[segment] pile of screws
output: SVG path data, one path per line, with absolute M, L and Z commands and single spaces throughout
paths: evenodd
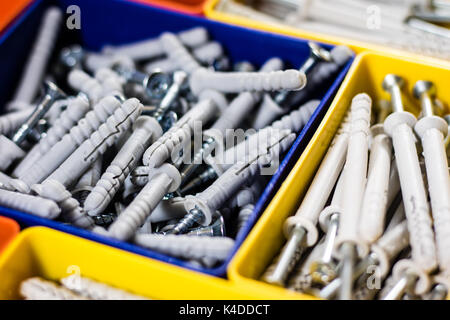
M 262 276 L 263 281 L 329 299 L 333 298 L 366 300 L 371 299 L 445 299 L 450 289 L 450 182 L 448 163 L 450 152 L 449 134 L 450 118 L 449 110 L 436 97 L 436 89 L 432 81 L 416 81 L 412 94 L 421 104 L 421 115 L 418 121 L 412 113 L 404 110 L 401 91 L 405 83 L 402 77 L 390 74 L 385 77 L 382 87 L 391 97 L 390 104 L 378 103 L 376 122 L 371 127 L 372 100 L 365 92 L 354 97 L 349 111 L 324 158 L 296 214 L 285 221 L 285 233 L 288 240 L 279 255 Z M 318 224 L 323 233 L 317 229 Z
M 110 286 L 79 275 L 74 274 L 70 276 L 60 279 L 60 284 L 37 277 L 29 278 L 21 282 L 19 290 L 22 297 L 26 300 L 147 300 L 147 298 L 132 294 L 120 289 L 116 288 Z
M 63 48 L 54 72 L 46 76 L 44 95 L 34 104 L 38 88 L 45 74 L 62 15 L 59 9 L 49 8 L 45 14 L 40 32 L 14 99 L 6 108 L 9 113 L 0 117 L 0 149 L 7 152 L 0 152 L 0 205 L 67 223 L 110 237 L 129 242 L 189 261 L 196 265 L 211 267 L 225 260 L 234 245 L 234 239 L 245 226 L 270 175 L 274 173 L 281 157 L 288 149 L 319 104 L 319 100 L 311 100 L 316 90 L 330 81 L 353 55 L 347 47 L 339 46 L 329 51 L 311 42 L 311 55 L 299 70 L 283 70 L 283 62 L 277 58 L 269 59 L 257 73 L 249 62 L 239 62 L 230 70 L 230 62 L 220 44 L 209 40 L 205 28 L 196 28 L 176 34 L 165 32 L 157 38 L 115 47 L 106 46 L 101 53 L 89 52 L 78 46 Z M 237 144 L 228 144 L 239 137 L 236 132 L 245 133 Z
M 399 0 L 395 1 L 375 0 L 248 0 L 244 1 L 228 0 L 220 0 L 215 10 L 217 10 L 244 17 L 277 27 L 292 27 L 324 35 L 356 40 L 362 43 L 368 42 L 444 59 L 450 59 L 450 30 L 444 26 L 450 22 L 450 2 L 440 0 Z

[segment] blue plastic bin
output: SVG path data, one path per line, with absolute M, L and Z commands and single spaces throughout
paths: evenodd
M 164 31 L 171 31 L 175 32 L 202 25 L 207 28 L 212 39 L 222 43 L 232 61 L 247 60 L 259 66 L 271 57 L 277 56 L 290 63 L 292 67 L 298 67 L 309 55 L 307 42 L 299 39 L 238 27 L 150 7 L 146 5 L 120 0 L 71 0 L 49 1 L 41 0 L 35 2 L 28 10 L 0 39 L 0 67 L 3 72 L 0 76 L 0 106 L 10 99 L 18 80 L 23 65 L 37 30 L 44 9 L 50 4 L 55 4 L 64 9 L 70 5 L 78 5 L 81 10 L 81 30 L 70 31 L 74 37 L 81 37 L 82 44 L 89 50 L 99 50 L 104 44 L 120 44 L 157 36 Z M 295 142 L 283 160 L 276 174 L 271 178 L 244 229 L 237 237 L 233 251 L 225 262 L 217 268 L 209 269 L 195 267 L 184 261 L 142 248 L 132 244 L 107 238 L 79 228 L 35 216 L 31 214 L 0 207 L 0 214 L 13 218 L 27 226 L 42 225 L 135 253 L 212 275 L 224 276 L 229 262 L 297 160 L 318 126 L 348 70 L 352 61 L 349 61 L 329 87 L 321 88 L 318 97 L 322 101 L 308 123 L 299 134 Z

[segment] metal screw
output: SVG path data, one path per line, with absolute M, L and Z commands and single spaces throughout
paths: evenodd
M 391 289 L 383 298 L 383 300 L 400 300 L 404 294 L 408 291 L 410 291 L 413 286 L 418 279 L 418 276 L 414 274 L 410 273 L 406 273 Z
M 210 226 L 193 229 L 187 233 L 187 235 L 198 236 L 215 236 L 224 237 L 225 235 L 225 222 L 222 215 L 218 215 L 218 216 L 214 222 L 214 223 L 210 225 Z
M 217 144 L 217 143 L 213 137 L 209 137 L 208 139 L 204 141 L 201 148 L 195 155 L 193 161 L 184 168 L 183 169 L 181 173 L 182 181 L 183 185 L 196 170 L 199 166 L 204 158 L 206 158 L 214 149 Z
M 447 288 L 444 284 L 438 283 L 437 285 L 433 287 L 428 298 L 430 300 L 444 300 L 447 296 L 448 292 Z
M 149 74 L 133 70 L 128 69 L 121 66 L 114 66 L 113 69 L 121 75 L 127 82 L 136 84 L 140 85 L 144 88 L 146 95 L 149 99 L 162 99 L 171 85 L 171 77 L 163 72 L 155 71 Z
M 187 74 L 183 71 L 176 71 L 173 75 L 173 80 L 164 97 L 161 101 L 159 105 L 153 114 L 153 116 L 160 124 L 162 121 L 164 116 L 177 98 L 184 82 L 185 82 L 187 78 Z
M 393 112 L 400 112 L 404 111 L 404 106 L 403 106 L 401 90 L 405 83 L 403 78 L 394 74 L 387 74 L 382 82 L 382 86 L 384 90 L 389 92 L 391 96 L 391 103 Z
M 65 67 L 69 69 L 80 68 L 82 67 L 83 62 L 86 55 L 86 53 L 82 47 L 78 45 L 74 45 L 69 47 L 63 48 L 60 54 L 59 58 L 59 62 Z
M 12 141 L 19 146 L 20 146 L 30 133 L 44 116 L 51 107 L 56 100 L 62 99 L 67 96 L 53 83 L 49 81 L 45 81 L 45 94 L 38 105 L 37 105 L 35 110 L 30 116 L 26 122 L 20 127 L 12 137 Z
M 278 259 L 273 266 L 269 267 L 265 273 L 262 278 L 265 282 L 280 286 L 283 286 L 286 281 L 289 274 L 293 269 L 296 263 L 300 258 L 305 248 L 305 242 L 307 233 L 306 229 L 300 226 L 295 226 L 292 230 L 289 235 L 289 239 L 287 243 L 283 248 Z
M 304 74 L 308 75 L 315 66 L 320 62 L 332 62 L 331 56 L 329 51 L 320 47 L 320 46 L 313 42 L 307 42 L 310 49 L 310 55 L 307 59 L 299 69 L 299 71 L 304 73 Z M 273 95 L 273 99 L 278 105 L 282 105 L 289 95 L 289 91 L 282 91 Z
M 174 228 L 166 232 L 166 234 L 174 234 L 174 235 L 187 233 L 190 228 L 196 223 L 200 224 L 205 218 L 205 214 L 199 209 L 197 208 L 193 208 L 195 209 L 190 210 L 188 214 L 180 220 Z
M 337 213 L 332 214 L 328 223 L 328 229 L 326 235 L 325 243 L 325 247 L 323 255 L 319 261 L 315 262 L 311 265 L 311 272 L 313 280 L 318 283 L 323 284 L 327 284 L 336 277 L 335 267 L 332 261 L 332 253 L 334 248 L 339 222 L 339 214 Z
M 195 178 L 185 185 L 180 191 L 180 193 L 184 195 L 199 187 L 206 184 L 208 182 L 217 178 L 218 176 L 216 172 L 212 167 L 208 167 L 206 170 L 201 173 Z
M 432 82 L 428 81 L 421 80 L 417 81 L 413 88 L 413 94 L 415 98 L 420 99 L 421 102 L 422 114 L 423 117 L 434 116 L 434 106 L 433 101 L 436 96 L 436 87 Z
M 94 216 L 91 217 L 94 221 L 95 224 L 102 227 L 108 227 L 114 222 L 117 217 L 116 214 L 112 213 L 104 213 Z

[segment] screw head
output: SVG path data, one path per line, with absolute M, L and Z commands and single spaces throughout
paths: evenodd
M 44 83 L 44 90 L 45 94 L 50 96 L 52 99 L 57 100 L 66 98 L 66 94 L 54 83 L 50 81 L 46 80 Z
M 321 47 L 316 43 L 312 42 L 308 42 L 308 45 L 310 49 L 310 52 L 311 56 L 316 58 L 317 60 L 322 61 L 331 62 L 332 60 L 332 58 L 329 51 Z
M 85 56 L 85 52 L 80 45 L 73 45 L 73 46 L 67 47 L 62 49 L 59 59 L 61 63 L 65 66 L 69 68 L 73 68 L 80 65 L 83 60 Z
M 162 99 L 166 93 L 171 84 L 172 80 L 171 81 L 171 76 L 167 74 L 160 71 L 156 71 L 151 73 L 146 84 L 146 88 L 145 89 L 148 96 L 152 99 Z
M 386 75 L 382 83 L 382 86 L 385 91 L 388 91 L 393 88 L 397 86 L 400 88 L 401 88 L 404 86 L 404 82 L 405 83 L 403 78 L 397 75 L 393 74 L 390 74 Z
M 413 94 L 415 98 L 420 99 L 420 98 L 422 94 L 426 93 L 432 98 L 434 98 L 436 94 L 436 88 L 433 82 L 424 80 L 421 80 L 416 82 L 413 88 Z

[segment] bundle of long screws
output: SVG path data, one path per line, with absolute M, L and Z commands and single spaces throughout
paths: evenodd
M 371 99 L 365 92 L 354 97 L 347 115 L 335 136 L 296 214 L 288 218 L 285 223 L 287 242 L 278 255 L 262 276 L 263 281 L 327 299 L 445 299 L 450 288 L 450 180 L 448 163 L 449 149 L 449 110 L 440 99 L 435 85 L 429 81 L 417 80 L 410 95 L 421 105 L 419 119 L 405 109 L 416 111 L 415 105 L 404 106 L 403 101 L 405 82 L 399 75 L 387 74 L 381 86 L 391 97 L 390 103 L 377 103 L 373 109 Z
M 215 9 L 255 20 L 277 27 L 289 27 L 336 37 L 355 40 L 361 43 L 371 43 L 409 51 L 425 55 L 446 59 L 450 59 L 450 30 L 443 25 L 450 23 L 450 2 L 440 0 L 399 0 L 395 1 L 375 0 L 247 0 L 243 1 L 235 0 L 221 0 Z
M 207 267 L 212 267 L 225 260 L 233 247 L 235 238 L 252 215 L 254 206 L 282 157 L 318 106 L 316 89 L 330 84 L 353 54 L 347 47 L 339 46 L 330 51 L 310 42 L 311 53 L 299 70 L 283 70 L 283 62 L 278 58 L 269 59 L 257 73 L 249 62 L 243 61 L 232 65 L 219 42 L 209 40 L 207 30 L 199 27 L 174 34 L 167 32 L 156 38 L 119 46 L 105 46 L 101 53 L 89 52 L 76 45 L 63 49 L 56 64 L 50 63 L 49 58 L 60 27 L 61 11 L 51 7 L 44 16 L 42 26 L 13 101 L 7 104 L 7 114 L 0 117 L 0 205 L 70 224 L 113 238 L 126 241 Z M 39 97 L 36 91 L 45 78 L 45 92 Z
M 20 295 L 26 300 L 147 300 L 147 298 L 142 297 L 91 279 L 75 274 L 59 279 L 59 283 L 38 277 L 29 278 L 22 281 L 19 288 Z

